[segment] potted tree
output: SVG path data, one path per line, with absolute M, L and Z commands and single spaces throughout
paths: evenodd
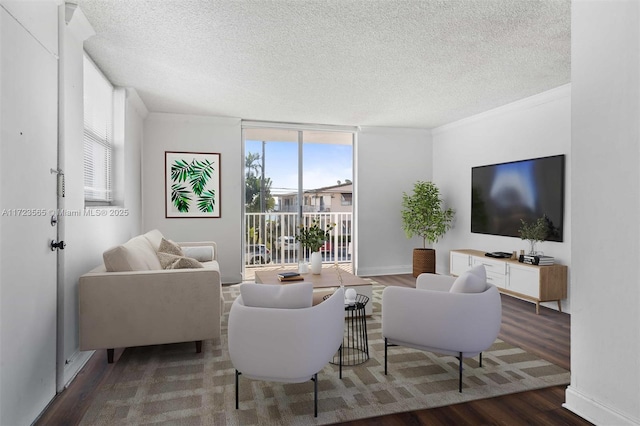
M 422 272 L 435 273 L 435 250 L 426 247 L 426 242 L 435 243 L 450 229 L 454 214 L 454 209 L 443 209 L 438 187 L 433 182 L 419 181 L 414 184 L 413 194 L 408 194 L 403 192 L 402 209 L 401 213 L 403 226 L 407 238 L 411 238 L 415 235 L 422 237 L 423 247 L 413 249 L 413 276 L 417 277 Z

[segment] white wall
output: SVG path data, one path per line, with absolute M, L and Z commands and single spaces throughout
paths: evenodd
M 244 159 L 242 144 L 240 119 L 156 113 L 151 113 L 146 120 L 144 129 L 143 166 L 143 230 L 159 229 L 166 237 L 175 241 L 215 241 L 218 246 L 218 259 L 223 283 L 236 283 L 242 281 L 242 254 L 241 250 L 242 234 L 243 193 L 242 182 Z M 221 218 L 165 218 L 165 151 L 174 151 L 216 153 L 221 153 Z
M 120 147 L 115 155 L 118 169 L 124 176 L 124 182 L 119 182 L 123 191 L 123 203 L 116 208 L 102 209 L 95 208 L 91 211 L 101 211 L 106 216 L 92 216 L 84 213 L 83 128 L 83 38 L 88 36 L 87 29 L 81 30 L 78 23 L 85 19 L 79 8 L 64 33 L 64 48 L 62 57 L 64 64 L 64 86 L 61 124 L 63 128 L 62 155 L 60 166 L 65 172 L 66 193 L 64 201 L 64 210 L 69 216 L 60 215 L 61 225 L 64 229 L 64 241 L 68 244 L 62 254 L 63 287 L 62 353 L 64 366 L 62 382 L 66 385 L 82 366 L 92 352 L 79 353 L 77 298 L 78 280 L 80 276 L 102 263 L 102 253 L 109 248 L 124 242 L 141 232 L 141 153 L 143 130 L 143 120 L 147 113 L 146 109 L 135 92 L 130 90 L 119 110 L 120 118 L 125 118 L 125 127 L 116 132 Z M 124 96 L 124 89 L 119 89 L 121 101 Z
M 395 128 L 363 127 L 359 133 L 354 153 L 355 161 L 354 191 L 356 237 L 355 245 L 356 257 L 356 274 L 361 275 L 382 275 L 412 272 L 412 252 L 414 247 L 422 247 L 422 240 L 417 237 L 407 239 L 402 228 L 401 215 L 402 194 L 412 192 L 414 183 L 419 180 L 432 180 L 432 145 L 430 131 L 422 129 L 403 129 Z
M 640 293 L 640 170 L 640 68 L 639 63 L 640 41 L 640 4 L 636 1 L 600 2 L 575 0 L 572 4 L 572 164 L 573 171 L 572 272 L 574 286 L 571 328 L 571 384 L 567 390 L 565 407 L 596 424 L 640 424 Z
M 507 251 L 528 249 L 528 243 L 518 238 L 471 233 L 470 229 L 471 215 L 471 167 L 559 154 L 565 154 L 565 187 L 564 242 L 544 242 L 538 244 L 537 249 L 556 258 L 557 262 L 569 266 L 569 277 L 571 277 L 571 209 L 570 201 L 571 189 L 571 88 L 567 85 L 433 130 L 433 180 L 438 186 L 447 205 L 456 210 L 454 226 L 436 245 L 438 254 L 437 269 L 440 273 L 449 273 L 449 251 L 453 249 L 475 249 L 483 251 Z M 571 287 L 569 297 L 563 304 L 563 309 L 570 313 Z M 553 302 L 544 305 L 556 309 L 558 304 Z

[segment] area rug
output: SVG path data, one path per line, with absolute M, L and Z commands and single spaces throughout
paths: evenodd
M 127 348 L 99 390 L 95 399 L 82 420 L 81 425 L 138 425 L 142 424 L 201 425 L 296 425 L 325 424 L 446 405 L 569 383 L 571 375 L 568 371 L 508 343 L 498 340 L 483 355 L 483 366 L 479 367 L 477 359 L 464 359 L 463 393 L 458 393 L 458 362 L 456 358 L 400 347 L 389 348 L 388 376 L 384 376 L 384 341 L 381 334 L 381 301 L 383 286 L 373 282 L 373 315 L 367 319 L 370 359 L 359 366 L 343 367 L 343 380 L 339 379 L 337 366 L 329 364 L 319 373 L 318 418 L 313 418 L 313 383 L 290 384 L 256 381 L 240 378 L 240 409 L 235 410 L 234 369 L 229 358 L 226 343 L 228 310 L 239 293 L 238 286 L 223 287 L 225 312 L 222 324 L 222 337 L 215 341 L 204 341 L 202 354 L 195 354 L 193 343 Z

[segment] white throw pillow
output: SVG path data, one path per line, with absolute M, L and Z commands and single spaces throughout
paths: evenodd
M 473 269 L 465 272 L 456 279 L 450 289 L 450 293 L 480 293 L 485 291 L 487 287 L 486 280 L 486 271 L 485 274 L 485 279 L 482 278 L 482 274 L 478 271 L 474 271 L 475 267 Z M 484 267 L 482 267 L 482 271 L 484 272 Z
M 200 262 L 207 262 L 213 260 L 213 246 L 181 246 L 182 251 L 185 257 L 189 257 L 195 259 Z
M 244 283 L 240 287 L 240 292 L 242 299 L 244 305 L 250 307 L 280 308 L 286 309 L 307 308 L 312 306 L 313 298 L 313 284 L 309 282 L 276 285 Z
M 123 244 L 110 249 L 103 253 L 103 259 L 107 272 L 119 272 L 149 270 L 158 270 L 163 269 L 157 256 L 155 251 L 148 240 L 142 235 L 135 237 Z
M 484 265 L 479 265 L 470 269 L 468 272 L 478 276 L 482 281 L 486 282 L 487 278 L 486 277 L 486 270 Z
M 163 237 L 162 233 L 159 230 L 155 229 L 143 234 L 143 235 L 150 243 L 154 250 L 157 252 L 159 249 L 160 244 Z

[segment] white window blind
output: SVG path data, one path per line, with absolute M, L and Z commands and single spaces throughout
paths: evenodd
M 113 87 L 91 60 L 85 54 L 84 61 L 84 173 L 84 188 L 85 204 L 109 204 L 113 201 L 112 180 L 113 134 Z

